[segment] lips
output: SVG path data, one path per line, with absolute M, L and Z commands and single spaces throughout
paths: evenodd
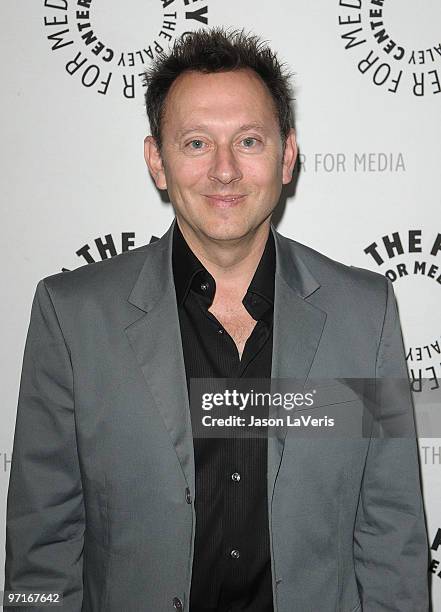
M 241 201 L 245 196 L 245 194 L 225 195 L 221 195 L 215 194 L 217 195 L 206 195 L 207 198 L 213 203 L 218 206 L 225 207 L 232 206 Z

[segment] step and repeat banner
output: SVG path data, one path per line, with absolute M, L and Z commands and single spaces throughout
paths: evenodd
M 143 139 L 149 132 L 143 98 L 142 71 L 183 32 L 216 25 L 237 27 L 258 34 L 273 47 L 292 72 L 299 158 L 293 183 L 285 189 L 274 219 L 280 232 L 342 262 L 380 272 L 392 280 L 398 301 L 418 422 L 424 425 L 419 442 L 426 512 L 431 550 L 430 573 L 434 611 L 441 611 L 441 432 L 429 421 L 441 406 L 441 8 L 440 0 L 282 0 L 264 3 L 253 0 L 37 0 L 31 1 L 3 0 L 1 5 L 2 129 L 1 175 L 3 264 L 2 269 L 2 424 L 0 434 L 0 523 L 4 525 L 15 416 L 22 358 L 32 298 L 38 280 L 51 274 L 106 259 L 162 236 L 173 218 L 171 203 L 154 186 L 143 160 Z M 0 567 L 4 565 L 4 527 L 0 534 Z

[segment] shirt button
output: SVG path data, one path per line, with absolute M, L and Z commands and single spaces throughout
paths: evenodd
M 240 557 L 240 553 L 239 550 L 235 549 L 233 549 L 232 551 L 231 549 L 230 555 L 232 558 L 237 559 Z
M 207 291 L 209 288 L 209 284 L 206 282 L 202 282 L 204 283 L 201 283 L 200 287 L 202 291 Z
M 218 334 L 223 334 L 223 331 L 225 331 L 221 328 L 220 328 L 216 331 L 218 331 Z
M 191 504 L 192 500 L 190 492 L 190 489 L 187 487 L 185 490 L 185 497 L 187 504 Z
M 240 474 L 236 472 L 231 475 L 231 479 L 236 482 L 239 482 L 241 478 Z
M 175 609 L 180 611 L 183 610 L 183 604 L 180 598 L 176 597 L 174 597 L 173 600 L 173 606 Z

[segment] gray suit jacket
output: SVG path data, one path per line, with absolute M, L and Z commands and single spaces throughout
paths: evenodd
M 162 239 L 107 260 L 41 279 L 36 288 L 24 356 L 14 439 L 7 510 L 5 589 L 64 592 L 64 612 L 163 612 L 188 609 L 196 515 L 194 507 L 195 475 L 191 424 L 171 262 L 173 222 Z M 268 503 L 275 612 L 425 612 L 428 608 L 427 564 L 428 552 L 415 439 L 314 439 L 297 437 L 284 429 L 268 439 Z M 338 263 L 308 247 L 280 235 L 272 225 L 276 246 L 276 265 L 272 378 L 382 378 L 407 376 L 400 326 L 392 283 L 380 274 Z M 410 393 L 405 408 L 413 428 L 413 411 Z

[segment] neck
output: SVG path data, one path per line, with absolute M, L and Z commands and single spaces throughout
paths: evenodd
M 216 295 L 218 299 L 224 295 L 241 301 L 253 277 L 266 245 L 270 229 L 270 216 L 264 222 L 253 231 L 240 238 L 232 240 L 212 240 L 202 235 L 198 235 L 177 218 L 178 225 L 186 241 L 196 256 L 214 278 L 216 283 Z

